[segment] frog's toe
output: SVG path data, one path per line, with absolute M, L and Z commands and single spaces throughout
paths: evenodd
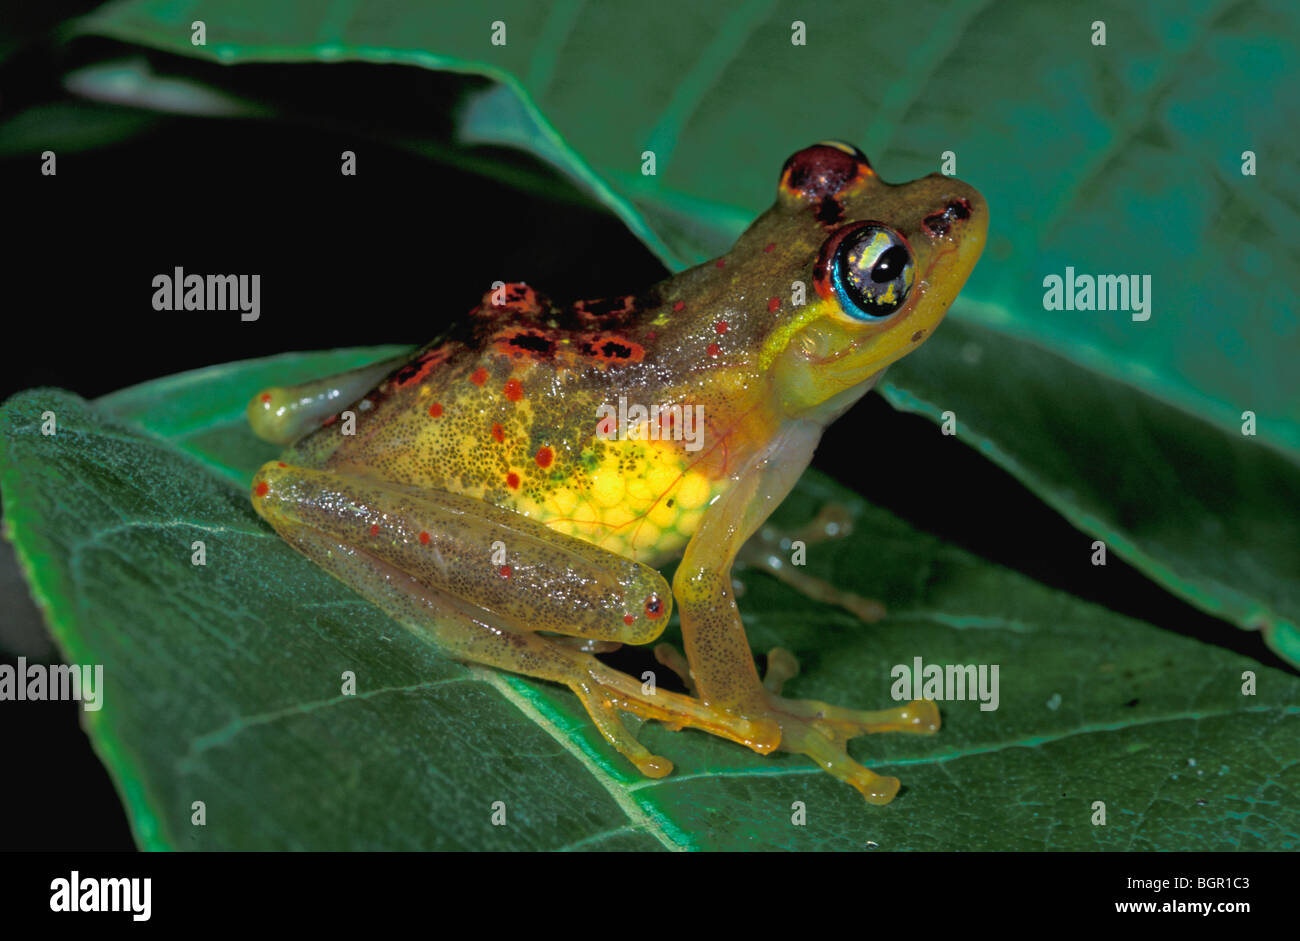
M 714 706 L 694 698 L 646 684 L 594 661 L 582 682 L 569 682 L 606 739 L 648 775 L 659 778 L 673 768 L 667 759 L 652 755 L 639 744 L 621 723 L 620 713 L 624 712 L 659 722 L 674 732 L 691 727 L 744 745 L 761 754 L 769 754 L 781 743 L 781 727 L 774 717 L 766 715 L 751 716 Z
M 806 755 L 826 771 L 856 788 L 869 803 L 888 804 L 899 790 L 899 779 L 877 774 L 854 761 L 844 748 L 849 740 L 863 734 L 883 732 L 906 732 L 929 734 L 939 730 L 940 718 L 935 702 L 928 700 L 917 700 L 902 706 L 876 711 L 847 709 L 812 700 L 785 699 L 769 692 L 769 715 L 779 723 L 782 731 L 780 750 Z
M 662 778 L 673 771 L 673 763 L 665 757 L 653 754 L 641 744 L 624 724 L 615 705 L 607 690 L 598 682 L 574 682 L 569 687 L 576 693 L 599 731 L 616 750 L 634 764 L 642 774 L 652 778 Z
M 653 651 L 656 661 L 674 672 L 692 696 L 697 696 L 695 683 L 686 658 L 672 644 L 662 643 L 656 646 Z
M 773 695 L 779 695 L 787 681 L 797 675 L 799 671 L 799 665 L 794 655 L 784 648 L 776 647 L 770 650 L 767 657 L 767 667 L 763 681 L 764 687 Z
M 861 735 L 888 732 L 901 732 L 915 734 L 934 734 L 941 726 L 940 712 L 932 700 L 915 700 L 904 705 L 882 710 L 859 710 L 833 706 L 826 703 L 812 700 L 785 701 L 782 708 L 791 709 L 814 725 L 832 740 L 842 743 Z
M 843 743 L 828 736 L 811 723 L 796 722 L 783 725 L 782 750 L 798 753 L 809 757 L 825 771 L 857 789 L 869 803 L 882 806 L 891 802 L 899 790 L 900 782 L 896 777 L 877 774 L 853 760 L 845 751 Z

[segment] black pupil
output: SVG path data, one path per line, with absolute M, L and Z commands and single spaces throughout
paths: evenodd
M 871 279 L 877 283 L 887 283 L 899 277 L 905 268 L 908 258 L 906 250 L 900 245 L 894 245 L 885 251 L 871 270 Z

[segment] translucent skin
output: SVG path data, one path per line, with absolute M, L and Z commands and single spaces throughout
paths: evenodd
M 767 685 L 759 680 L 730 588 L 732 561 L 804 470 L 825 426 L 871 387 L 886 366 L 925 342 L 980 257 L 987 227 L 987 208 L 971 186 L 936 174 L 898 187 L 883 183 L 856 149 L 833 143 L 806 148 L 786 161 L 775 204 L 752 224 L 727 255 L 674 276 L 637 295 L 560 307 L 524 284 L 498 285 L 466 318 L 410 357 L 296 387 L 264 390 L 248 406 L 253 429 L 266 439 L 293 445 L 256 474 L 253 506 L 291 544 L 454 657 L 566 683 L 579 695 L 605 737 L 649 776 L 668 774 L 671 762 L 647 752 L 622 725 L 618 710 L 723 735 L 763 753 L 779 748 L 806 754 L 877 804 L 891 801 L 899 782 L 862 768 L 843 751 L 847 738 L 874 731 L 934 732 L 940 720 L 932 702 L 868 713 L 779 697 L 780 681 L 798 669 L 784 651 L 772 656 Z M 916 273 L 905 303 L 887 318 L 865 320 L 836 292 L 831 274 L 835 234 L 866 219 L 890 227 L 909 245 Z M 671 649 L 656 650 L 696 694 L 650 693 L 588 653 L 657 638 L 676 597 L 681 614 L 687 664 Z M 616 424 L 621 397 L 625 406 L 682 406 L 656 420 Z M 682 556 L 671 591 L 654 567 Z

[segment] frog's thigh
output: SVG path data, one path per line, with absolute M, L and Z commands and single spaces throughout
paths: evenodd
M 414 632 L 429 639 L 456 658 L 564 683 L 578 695 L 604 737 L 648 776 L 659 777 L 671 771 L 671 761 L 649 753 L 622 724 L 619 709 L 678 728 L 693 726 L 750 746 L 771 736 L 772 730 L 669 691 L 646 687 L 587 654 L 531 632 L 540 627 L 564 633 L 603 632 L 640 643 L 657 636 L 667 618 L 667 585 L 657 572 L 546 528 L 515 513 L 454 494 L 406 490 L 379 481 L 271 463 L 260 469 L 253 482 L 254 506 L 288 542 Z M 639 600 L 645 592 L 658 593 L 664 605 L 658 618 L 608 618 L 598 602 L 600 596 Z M 486 565 L 494 540 L 505 543 L 510 571 L 503 575 L 501 565 Z
M 247 408 L 247 419 L 258 437 L 276 444 L 287 445 L 318 427 L 325 419 L 358 400 L 369 392 L 384 378 L 410 359 L 411 353 L 374 363 L 334 375 L 291 386 L 265 388 L 252 398 Z
M 379 479 L 287 465 L 277 461 L 264 466 L 253 481 L 253 506 L 287 541 L 303 550 L 304 534 L 313 533 L 354 553 L 365 553 L 415 592 L 447 596 L 444 604 L 508 622 L 514 630 L 541 630 L 595 640 L 644 645 L 660 636 L 671 610 L 671 591 L 657 570 L 553 530 L 518 513 L 467 496 L 439 490 L 409 488 Z

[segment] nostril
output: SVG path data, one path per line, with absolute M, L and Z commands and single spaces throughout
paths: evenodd
M 954 224 L 970 219 L 971 211 L 969 201 L 964 198 L 958 198 L 949 202 L 943 210 L 926 216 L 923 220 L 923 224 L 928 233 L 935 237 L 946 236 Z

